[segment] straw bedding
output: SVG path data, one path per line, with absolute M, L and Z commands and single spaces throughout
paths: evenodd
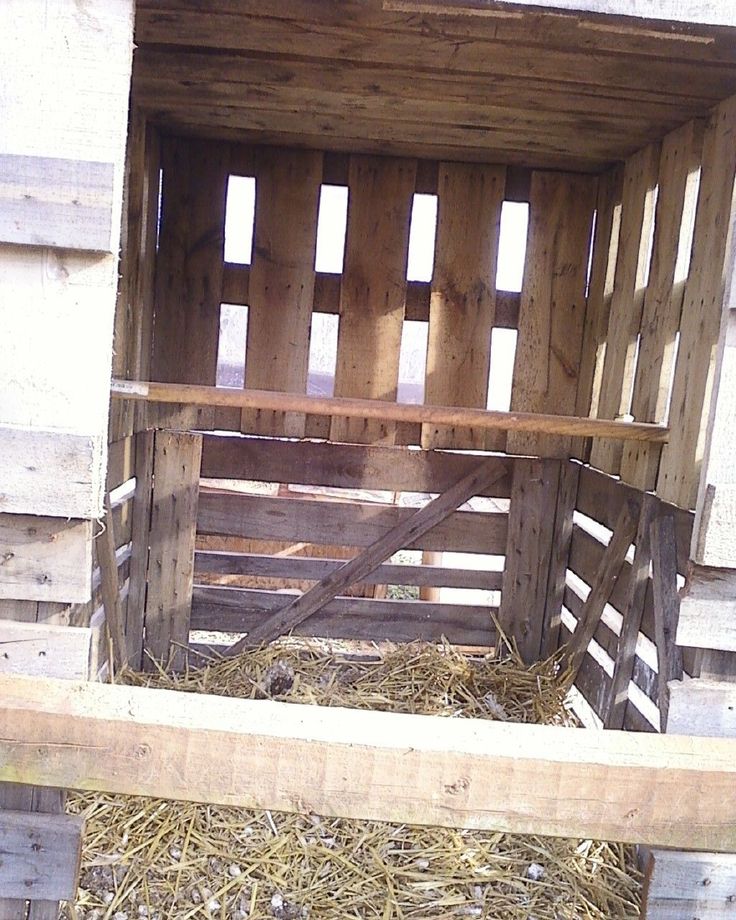
M 286 814 L 109 795 L 85 794 L 72 797 L 70 809 L 87 817 L 80 896 L 70 912 L 80 920 L 149 918 L 153 920 L 201 918 L 228 920 L 275 920 L 373 918 L 380 920 L 470 917 L 510 920 L 596 920 L 638 917 L 640 883 L 631 848 L 607 843 L 444 829 Z M 451 649 L 417 644 L 380 650 L 370 658 L 312 644 L 283 641 L 260 650 L 178 674 L 122 674 L 126 682 L 188 691 L 389 711 L 560 724 L 573 722 L 565 705 L 566 687 L 552 660 L 527 668 L 516 659 L 469 658 Z

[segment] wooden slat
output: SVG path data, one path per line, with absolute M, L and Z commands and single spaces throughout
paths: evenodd
M 300 412 L 375 420 L 381 423 L 396 421 L 429 423 L 459 427 L 473 427 L 521 432 L 559 434 L 575 436 L 603 436 L 625 440 L 631 439 L 663 443 L 667 440 L 668 430 L 662 426 L 540 413 L 490 411 L 460 407 L 444 407 L 404 404 L 373 399 L 316 397 L 279 392 L 114 379 L 111 385 L 112 397 L 166 403 L 184 403 L 192 405 L 271 409 L 275 411 Z
M 422 451 L 367 445 L 355 445 L 229 437 L 206 434 L 203 438 L 202 477 L 218 479 L 243 479 L 350 489 L 437 493 L 444 491 L 477 464 L 476 457 L 448 452 Z M 511 478 L 508 472 L 478 494 L 507 499 L 511 493 Z M 510 470 L 516 460 L 498 460 Z
M 436 405 L 457 405 L 486 408 L 489 376 L 491 335 L 495 317 L 495 285 L 501 212 L 505 183 L 505 168 L 452 163 L 440 163 L 438 184 L 438 211 L 431 299 L 430 303 L 425 392 L 424 402 Z M 486 433 L 482 431 L 466 431 L 422 426 L 422 447 L 461 447 L 481 449 L 486 446 Z
M 505 634 L 514 641 L 523 660 L 532 663 L 539 660 L 542 649 L 549 574 L 561 463 L 553 460 L 518 460 L 514 466 L 514 477 L 509 514 L 507 540 L 499 623 Z
M 623 728 L 625 713 L 629 703 L 629 684 L 633 676 L 637 642 L 642 624 L 651 560 L 650 527 L 657 512 L 657 500 L 648 494 L 643 497 L 635 539 L 635 551 L 628 581 L 627 598 L 615 661 L 610 695 L 604 720 L 605 728 Z
M 650 852 L 645 875 L 642 912 L 642 920 L 681 920 L 692 917 L 701 920 L 727 920 L 736 916 L 736 901 L 733 897 L 736 886 L 736 856 L 704 853 L 700 854 L 655 849 Z
M 248 553 L 230 553 L 222 551 L 196 551 L 195 556 L 195 580 L 200 573 L 262 577 L 278 579 L 319 581 L 343 563 L 338 559 L 316 558 L 296 556 L 272 556 Z M 382 564 L 375 572 L 364 577 L 361 584 L 429 586 L 501 591 L 501 572 L 494 570 L 481 570 L 450 568 L 438 565 Z
M 260 626 L 248 634 L 247 640 L 242 640 L 229 650 L 229 654 L 235 654 L 247 646 L 269 642 L 288 631 L 320 610 L 330 601 L 377 568 L 399 550 L 419 540 L 449 518 L 455 511 L 476 494 L 481 486 L 491 484 L 497 476 L 504 475 L 494 458 L 486 458 L 476 468 L 428 503 L 397 522 L 394 526 L 376 538 L 361 552 L 328 575 L 301 596 L 273 614 Z
M 92 637 L 90 628 L 54 625 L 49 623 L 19 622 L 0 620 L 0 673 L 25 674 L 76 680 L 88 679 Z
M 126 629 L 127 655 L 132 667 L 139 669 L 142 665 L 144 615 L 147 585 L 152 493 L 153 484 L 154 440 L 154 431 L 142 431 L 136 435 L 135 458 L 136 489 L 133 501 L 131 532 L 130 587 L 127 606 Z
M 81 854 L 83 819 L 77 816 L 40 814 L 12 811 L 0 811 L 0 849 L 2 856 L 0 863 L 0 890 L 7 898 L 55 901 L 62 899 L 73 901 L 76 897 Z
M 682 228 L 691 225 L 696 202 L 691 182 L 699 167 L 703 135 L 701 122 L 691 121 L 667 136 L 662 143 L 659 167 L 658 192 L 650 275 L 644 299 L 639 346 L 631 405 L 631 414 L 636 420 L 666 423 L 670 386 L 682 306 L 683 284 L 675 284 Z M 623 450 L 621 473 L 623 480 L 643 489 L 655 489 L 660 453 L 658 448 L 633 449 L 629 446 Z
M 736 784 L 736 741 L 724 739 L 694 739 L 665 735 L 637 736 L 624 732 L 589 732 L 571 728 L 362 711 L 238 699 L 137 687 L 0 676 L 0 782 L 11 777 L 66 787 L 288 811 L 308 809 L 319 814 L 432 825 L 463 826 L 515 832 L 625 841 L 717 851 L 734 847 L 733 797 Z M 213 750 L 225 768 L 213 770 Z
M 736 683 L 706 679 L 690 679 L 684 680 L 671 680 L 668 685 L 670 697 L 669 718 L 667 724 L 667 731 L 672 734 L 694 735 L 712 737 L 727 737 L 736 738 Z
M 10 514 L 1 514 L 0 520 L 0 598 L 69 602 L 84 602 L 90 597 L 91 588 L 92 556 L 92 522 Z
M 201 436 L 159 430 L 155 437 L 154 462 L 154 482 L 151 508 L 150 543 L 145 614 L 145 654 L 155 661 L 176 664 L 181 658 L 181 646 L 186 646 L 189 631 L 197 507 L 201 452 Z M 153 666 L 148 659 L 143 665 Z
M 293 629 L 294 635 L 372 641 L 387 640 L 397 642 L 425 641 L 437 642 L 443 639 L 458 645 L 491 646 L 495 640 L 495 630 L 492 625 L 491 615 L 496 609 L 477 605 L 462 605 L 417 601 L 383 600 L 337 597 Z M 195 630 L 222 631 L 229 633 L 252 633 L 297 595 L 291 593 L 231 588 L 196 587 L 193 596 L 191 629 Z
M 565 662 L 574 679 L 595 632 L 618 575 L 624 563 L 626 554 L 635 535 L 637 515 L 635 510 L 627 506 L 622 507 L 610 544 L 606 547 L 598 577 L 585 603 L 579 623 L 565 656 Z
M 573 463 L 562 463 L 560 467 L 559 480 L 553 530 L 551 536 L 552 543 L 540 656 L 544 659 L 555 653 L 560 645 L 561 610 L 563 605 L 573 530 L 573 518 L 579 482 L 580 467 Z
M 200 494 L 197 527 L 199 533 L 246 537 L 250 539 L 279 540 L 360 547 L 370 546 L 382 534 L 412 517 L 414 509 L 374 503 L 316 501 L 237 494 L 212 493 L 204 491 Z M 503 512 L 483 512 L 461 511 L 452 515 L 418 540 L 409 542 L 405 548 L 496 554 L 503 554 L 506 540 L 507 514 Z
M 166 138 L 161 147 L 163 178 L 158 254 L 156 259 L 155 320 L 151 369 L 156 379 L 173 382 L 215 385 L 217 354 L 219 338 L 219 314 L 223 264 L 225 204 L 229 163 L 229 145 L 201 140 Z M 199 416 L 190 409 L 181 416 L 171 410 L 158 413 L 160 424 L 200 423 L 203 427 L 211 427 L 212 414 Z
M 312 304 L 314 293 L 314 271 L 319 195 L 322 176 L 322 154 L 314 151 L 294 151 L 265 148 L 256 153 L 256 202 L 253 256 L 250 272 L 248 298 L 249 312 L 244 384 L 251 388 L 306 393 Z M 241 430 L 270 435 L 304 436 L 304 417 L 245 410 L 241 418 Z
M 100 515 L 103 486 L 103 438 L 49 430 L 27 429 L 0 425 L 0 454 L 3 458 L 3 480 L 0 498 L 0 513 L 33 513 L 39 515 L 93 519 Z
M 399 355 L 404 316 L 409 225 L 416 178 L 416 162 L 412 160 L 352 156 L 350 160 L 350 195 L 344 268 L 342 277 L 335 387 L 336 396 L 358 397 L 395 401 L 398 379 Z M 395 425 L 370 423 L 357 418 L 348 420 L 332 419 L 331 439 L 354 442 L 394 442 Z
M 675 530 L 672 515 L 666 514 L 657 518 L 650 526 L 650 538 L 652 553 L 652 577 L 655 635 L 658 657 L 658 705 L 660 712 L 660 726 L 663 731 L 667 728 L 669 701 L 668 681 L 683 679 L 683 660 L 682 653 L 675 643 L 679 613 L 679 599 L 677 587 L 677 562 Z
M 732 143 L 736 116 L 736 97 L 717 107 L 708 122 L 704 138 L 702 168 L 690 270 L 684 297 L 680 337 L 669 416 L 673 427 L 673 436 L 667 450 L 663 451 L 656 492 L 664 499 L 685 508 L 694 508 L 698 484 L 706 423 L 709 415 L 716 356 L 724 299 L 726 250 L 732 219 L 732 194 L 736 172 L 736 145 Z
M 654 192 L 657 182 L 660 149 L 658 144 L 651 144 L 629 158 L 625 166 L 619 243 L 597 414 L 599 418 L 617 418 L 629 414 L 638 335 L 640 330 L 647 275 L 647 261 L 654 218 Z M 593 443 L 591 462 L 595 467 L 616 475 L 620 469 L 621 453 L 620 444 L 604 442 Z
M 680 609 L 676 640 L 678 645 L 732 652 L 736 651 L 736 574 L 734 570 L 693 566 L 689 573 L 687 583 L 681 594 Z
M 515 359 L 511 403 L 512 411 L 552 413 L 571 416 L 575 411 L 584 327 L 586 281 L 597 182 L 587 177 L 536 172 L 532 174 L 528 244 L 521 298 L 518 339 Z M 537 454 L 543 448 L 547 456 L 569 456 L 572 445 L 568 438 L 542 438 L 515 434 L 508 435 L 508 452 Z
M 119 670 L 127 665 L 127 645 L 125 633 L 125 620 L 120 598 L 116 554 L 115 532 L 109 493 L 105 493 L 105 514 L 104 528 L 97 538 L 95 547 L 99 567 L 106 626 L 111 645 L 111 656 L 110 667 Z

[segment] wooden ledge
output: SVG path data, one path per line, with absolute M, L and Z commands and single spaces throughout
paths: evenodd
M 474 408 L 403 404 L 376 400 L 320 397 L 285 392 L 113 379 L 111 386 L 112 398 L 213 407 L 224 407 L 371 419 L 481 429 L 490 429 L 583 437 L 603 437 L 626 441 L 642 441 L 662 444 L 667 442 L 670 429 L 654 424 L 532 413 L 492 411 Z

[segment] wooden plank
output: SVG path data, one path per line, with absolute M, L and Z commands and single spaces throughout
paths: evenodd
M 599 180 L 595 232 L 592 254 L 576 405 L 576 415 L 597 417 L 612 295 L 614 287 L 614 275 L 618 252 L 623 182 L 623 169 L 618 166 L 606 172 Z M 587 459 L 588 449 L 580 456 Z
M 685 290 L 679 344 L 669 416 L 673 428 L 672 441 L 663 453 L 656 491 L 664 499 L 685 508 L 693 508 L 695 504 L 714 377 L 716 353 L 724 306 L 727 243 L 733 218 L 732 194 L 736 172 L 736 146 L 732 143 L 736 114 L 736 97 L 718 106 L 711 115 L 705 131 L 702 168 L 689 277 Z
M 523 660 L 530 664 L 539 660 L 544 639 L 544 627 L 550 565 L 561 462 L 552 460 L 518 460 L 514 466 L 514 476 L 508 523 L 508 529 L 499 623 L 506 636 L 513 640 Z
M 569 562 L 573 528 L 573 518 L 578 488 L 580 467 L 572 463 L 560 464 L 558 488 L 553 530 L 551 536 L 551 551 L 540 657 L 547 658 L 556 652 L 560 645 L 561 613 L 564 599 L 567 571 Z
M 92 548 L 92 522 L 10 514 L 1 514 L 0 522 L 0 598 L 68 602 L 85 602 L 91 594 Z
M 151 505 L 150 546 L 145 613 L 145 653 L 148 658 L 143 664 L 152 668 L 152 661 L 175 664 L 182 659 L 182 646 L 186 647 L 189 630 L 201 448 L 201 436 L 159 430 L 155 435 L 153 491 Z
M 700 679 L 672 680 L 668 683 L 670 699 L 669 718 L 667 724 L 667 733 L 674 734 L 736 738 L 736 682 Z
M 257 188 L 253 255 L 249 281 L 249 306 L 245 380 L 246 387 L 306 393 L 312 306 L 314 291 L 314 270 L 319 196 L 322 177 L 322 154 L 315 151 L 294 151 L 264 148 L 255 155 Z M 270 435 L 304 436 L 305 417 L 244 410 L 241 419 L 241 430 Z
M 39 813 L 47 815 L 61 815 L 65 813 L 66 795 L 66 790 L 46 787 L 33 787 L 33 810 Z M 62 905 L 55 899 L 51 900 L 45 899 L 34 899 L 29 902 L 28 909 L 28 920 L 57 920 Z M 77 888 L 79 876 L 79 862 L 76 870 Z
M 139 669 L 142 665 L 144 618 L 147 584 L 153 477 L 154 449 L 154 431 L 143 431 L 136 434 L 135 457 L 136 491 L 133 500 L 133 509 L 131 525 L 131 556 L 129 573 L 130 581 L 125 632 L 127 645 L 127 655 L 132 667 Z
M 412 642 L 416 640 L 437 642 L 443 639 L 458 645 L 492 646 L 496 638 L 490 615 L 496 610 L 488 606 L 422 602 L 417 600 L 378 600 L 359 598 L 337 597 L 293 629 L 294 635 L 372 641 Z M 250 633 L 262 626 L 269 617 L 298 595 L 283 591 L 274 592 L 233 588 L 195 587 L 193 596 L 191 630 L 222 631 L 228 633 Z
M 733 896 L 736 885 L 736 855 L 683 852 L 655 849 L 649 853 L 644 884 L 642 916 L 645 920 L 679 920 L 696 916 L 700 920 L 727 920 L 736 916 L 736 901 Z
M 626 505 L 621 510 L 610 544 L 606 547 L 597 581 L 586 600 L 580 621 L 565 655 L 565 664 L 574 678 L 590 644 L 614 585 L 636 532 L 637 511 Z
M 414 509 L 378 503 L 338 502 L 296 499 L 203 491 L 200 495 L 197 522 L 197 533 L 245 537 L 250 539 L 277 540 L 357 547 L 367 547 L 388 531 L 407 522 L 414 515 Z M 484 512 L 462 511 L 451 515 L 428 533 L 409 542 L 404 548 L 411 549 L 502 554 L 506 545 L 507 517 L 506 512 Z
M 432 825 L 484 828 L 502 831 L 624 841 L 716 851 L 733 849 L 736 832 L 732 807 L 736 788 L 736 742 L 730 739 L 698 739 L 677 736 L 585 731 L 572 728 L 363 711 L 227 698 L 148 688 L 0 676 L 0 782 L 10 778 L 66 787 L 288 811 L 308 810 L 319 814 Z M 212 751 L 216 750 L 223 769 L 213 769 Z
M 116 553 L 115 531 L 109 494 L 105 495 L 105 515 L 104 528 L 97 538 L 95 546 L 99 568 L 106 627 L 110 642 L 112 660 L 108 662 L 112 673 L 113 668 L 118 671 L 124 668 L 128 662 L 124 615 L 120 599 Z
M 342 417 L 354 416 L 381 422 L 392 421 L 418 422 L 463 427 L 478 427 L 511 431 L 579 436 L 603 436 L 626 440 L 630 439 L 664 443 L 668 437 L 668 429 L 656 425 L 530 412 L 501 412 L 460 407 L 443 407 L 403 404 L 372 399 L 319 397 L 268 391 L 114 379 L 111 386 L 111 396 L 118 398 L 167 403 L 185 403 L 191 405 L 270 409 L 277 411 L 304 412 Z
M 112 217 L 114 194 L 114 164 L 110 162 L 94 162 L 50 157 L 28 156 L 0 153 L 0 173 L 4 176 L 0 197 L 0 241 L 8 243 L 108 252 L 112 252 Z
M 657 499 L 647 493 L 642 500 L 635 540 L 635 552 L 629 576 L 627 598 L 615 661 L 611 689 L 604 721 L 605 728 L 623 728 L 625 713 L 629 703 L 629 685 L 633 675 L 637 642 L 641 629 L 652 554 L 650 539 L 650 528 L 657 511 Z
M 81 627 L 58 626 L 46 623 L 31 623 L 0 620 L 0 673 L 24 674 L 75 680 L 88 679 L 92 637 L 91 629 Z
M 416 178 L 416 161 L 358 156 L 350 158 L 350 195 L 344 268 L 342 277 L 335 387 L 336 396 L 395 401 L 398 381 L 399 355 L 404 316 L 409 225 Z M 333 419 L 330 435 L 333 440 L 374 443 L 379 442 L 394 443 L 395 425 L 376 424 L 349 418 Z
M 103 462 L 103 438 L 55 431 L 12 427 L 0 425 L 0 453 L 3 458 L 3 482 L 0 497 L 0 513 L 34 513 L 39 515 L 93 519 L 99 515 Z
M 80 817 L 68 815 L 53 815 L 12 811 L 0 811 L 0 846 L 3 856 L 0 866 L 0 889 L 7 898 L 39 900 L 74 900 L 76 896 L 81 856 L 81 846 L 84 821 Z
M 682 653 L 675 642 L 679 613 L 679 599 L 677 585 L 677 565 L 674 521 L 670 513 L 656 518 L 650 526 L 655 635 L 658 657 L 658 703 L 661 721 L 660 727 L 663 732 L 667 725 L 669 702 L 668 681 L 683 679 L 683 662 Z
M 157 380 L 184 383 L 214 385 L 216 379 L 220 302 L 224 248 L 224 222 L 230 148 L 227 144 L 199 140 L 166 138 L 161 145 L 163 181 L 155 283 L 155 319 L 151 371 Z M 182 415 L 168 411 L 159 414 L 159 424 L 176 427 L 186 421 L 197 422 L 203 427 L 211 427 L 212 413 L 198 415 L 190 410 Z
M 195 582 L 199 574 L 211 574 L 253 576 L 279 579 L 318 581 L 330 574 L 342 563 L 340 559 L 316 558 L 297 556 L 272 556 L 249 553 L 233 553 L 222 551 L 196 551 L 195 556 Z M 496 570 L 480 570 L 451 568 L 440 565 L 388 564 L 382 565 L 362 580 L 362 584 L 449 587 L 490 591 L 501 591 L 501 572 Z
M 732 652 L 736 651 L 736 571 L 732 570 L 694 566 L 690 570 L 687 582 L 680 596 L 680 612 L 676 640 L 678 645 Z
M 573 415 L 575 411 L 584 327 L 586 282 L 597 181 L 585 176 L 536 172 L 532 174 L 527 252 L 521 298 L 518 339 L 515 359 L 511 403 L 512 411 L 555 413 L 559 415 Z M 568 438 L 547 439 L 511 434 L 507 441 L 509 452 L 538 454 L 543 445 L 545 455 L 568 457 L 572 446 Z
M 490 484 L 496 476 L 503 475 L 494 458 L 487 458 L 475 469 L 427 504 L 409 515 L 378 537 L 360 553 L 345 563 L 306 592 L 278 611 L 229 650 L 229 654 L 235 655 L 245 647 L 271 641 L 285 633 L 317 612 L 346 589 L 372 572 L 399 550 L 416 541 L 435 528 L 472 497 L 476 495 L 481 486 Z
M 505 168 L 442 162 L 439 167 L 437 224 L 429 319 L 425 392 L 424 402 L 436 405 L 456 405 L 486 408 L 489 376 L 491 335 L 495 319 L 495 286 L 501 213 L 505 184 Z M 451 429 L 422 426 L 422 447 L 460 447 L 480 449 L 486 447 L 486 431 L 455 431 Z
M 660 144 L 651 144 L 630 157 L 625 163 L 620 233 L 605 355 L 602 372 L 597 414 L 599 418 L 619 418 L 629 415 L 638 337 L 640 329 L 647 278 L 649 246 L 654 221 L 655 199 L 660 153 Z M 612 474 L 620 472 L 621 449 L 619 444 L 602 441 L 593 443 L 590 462 L 596 467 Z
M 667 136 L 662 143 L 658 172 L 659 178 L 650 274 L 644 298 L 638 351 L 631 403 L 631 414 L 636 420 L 666 423 L 669 398 L 684 288 L 676 274 L 684 229 L 692 225 L 696 200 L 692 179 L 697 176 L 702 151 L 703 131 L 701 122 L 690 121 Z M 633 448 L 626 446 L 623 452 L 621 475 L 623 480 L 643 490 L 653 490 L 656 484 L 661 449 Z
M 329 444 L 314 442 L 231 437 L 205 434 L 203 438 L 202 477 L 218 479 L 239 479 L 351 489 L 435 493 L 444 491 L 478 462 L 474 457 L 451 452 L 423 451 L 368 445 Z M 499 498 L 509 498 L 511 493 L 511 478 L 509 472 L 479 494 Z M 510 471 L 516 460 L 502 460 Z

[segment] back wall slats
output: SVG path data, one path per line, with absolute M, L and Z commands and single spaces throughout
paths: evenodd
M 439 169 L 438 192 L 438 217 L 430 305 L 425 398 L 427 404 L 487 408 L 491 332 L 495 318 L 495 284 L 501 212 L 504 194 L 506 168 L 480 165 L 441 163 Z M 450 446 L 482 449 L 485 445 L 486 433 L 424 425 L 422 431 L 422 447 Z
M 382 157 L 352 156 L 350 160 L 348 222 L 344 270 L 342 279 L 335 387 L 335 396 L 374 398 L 395 401 L 398 381 L 399 360 L 406 294 L 409 225 L 416 180 L 416 161 Z M 364 420 L 334 418 L 331 427 L 332 439 L 356 442 L 394 442 L 397 426 Z
M 315 255 L 319 196 L 322 177 L 322 156 L 320 152 L 260 148 L 256 153 L 256 196 L 254 248 L 249 280 L 249 313 L 246 358 L 245 385 L 250 388 L 305 393 L 307 386 L 310 328 L 315 280 Z M 304 436 L 305 416 L 244 409 L 241 420 L 241 430 L 270 435 Z

